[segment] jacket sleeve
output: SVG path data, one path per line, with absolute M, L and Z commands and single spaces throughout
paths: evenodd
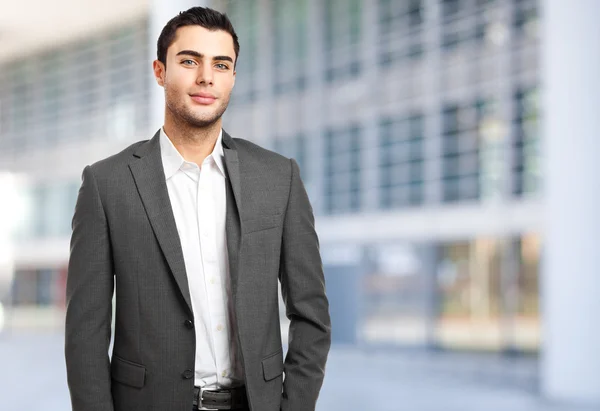
M 324 377 L 326 362 L 331 343 L 331 329 L 328 300 L 326 296 L 325 283 L 318 239 L 315 229 L 313 211 L 299 173 L 299 168 L 295 160 L 291 159 L 291 181 L 289 197 L 284 219 L 279 277 L 286 309 L 286 316 L 290 319 L 288 351 L 284 363 L 284 377 L 281 411 L 314 411 Z
M 66 289 L 65 353 L 67 377 L 73 411 L 114 411 L 111 390 L 110 363 L 108 355 L 111 333 L 112 301 L 114 281 L 112 256 L 108 226 L 97 184 L 91 167 L 87 166 L 84 171 L 72 222 L 72 232 Z

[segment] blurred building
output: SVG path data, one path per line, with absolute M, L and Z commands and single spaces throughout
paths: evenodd
M 537 350 L 539 346 L 538 272 L 541 218 L 539 148 L 539 8 L 535 0 L 216 0 L 202 2 L 230 14 L 242 43 L 235 90 L 224 126 L 232 135 L 246 138 L 297 160 L 315 211 L 332 302 L 332 314 L 342 325 L 335 330 L 337 340 L 346 342 L 501 350 Z M 2 194 L 15 206 L 1 216 L 14 228 L 10 237 L 14 253 L 14 281 L 1 297 L 11 308 L 12 324 L 61 325 L 62 321 L 70 223 L 84 166 L 114 153 L 133 142 L 150 138 L 162 123 L 162 91 L 153 80 L 151 62 L 155 57 L 157 32 L 174 13 L 197 3 L 182 1 L 168 7 L 158 0 L 125 2 L 109 0 L 75 14 L 55 15 L 40 4 L 42 15 L 62 27 L 22 39 L 0 53 L 0 170 L 18 178 L 21 183 Z M 13 18 L 26 28 L 27 6 L 13 5 Z M 60 11 L 60 1 L 51 4 Z

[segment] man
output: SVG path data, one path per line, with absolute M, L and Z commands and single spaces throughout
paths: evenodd
M 158 40 L 158 59 L 152 63 L 157 83 L 164 88 L 166 101 L 164 125 L 151 139 L 134 144 L 120 153 L 85 168 L 74 216 L 67 284 L 66 342 L 65 351 L 69 386 L 73 411 L 188 411 L 195 409 L 274 411 L 313 411 L 323 380 L 330 343 L 330 319 L 313 213 L 295 161 L 228 134 L 221 129 L 221 117 L 227 107 L 234 82 L 239 43 L 228 17 L 208 8 L 194 7 L 169 20 Z M 278 280 L 286 306 L 286 315 L 291 321 L 287 355 L 283 359 L 278 304 Z M 113 355 L 109 361 L 113 285 L 116 306 Z

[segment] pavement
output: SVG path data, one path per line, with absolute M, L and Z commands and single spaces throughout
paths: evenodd
M 555 403 L 542 399 L 537 392 L 537 360 L 532 357 L 507 357 L 497 355 L 383 348 L 377 349 L 333 345 L 329 356 L 325 379 L 316 411 L 368 410 L 374 411 L 599 411 L 599 407 Z M 61 332 L 4 332 L 0 338 L 0 411 L 22 411 L 36 409 L 47 411 L 69 411 L 70 407 L 63 353 L 63 340 Z

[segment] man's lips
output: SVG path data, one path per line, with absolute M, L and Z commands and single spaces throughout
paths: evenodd
M 196 93 L 190 95 L 191 98 L 194 102 L 205 105 L 209 105 L 213 103 L 216 99 L 216 97 L 209 93 Z

